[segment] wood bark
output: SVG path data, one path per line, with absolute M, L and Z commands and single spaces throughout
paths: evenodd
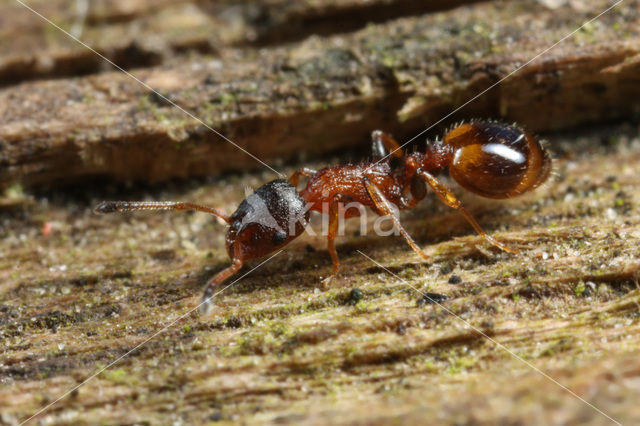
M 18 424 L 44 409 L 34 420 L 47 424 L 275 424 L 569 424 L 640 423 L 640 237 L 638 27 L 640 2 L 627 0 L 420 137 L 436 137 L 454 121 L 474 117 L 515 120 L 544 135 L 554 156 L 554 175 L 544 186 L 522 197 L 501 201 L 476 198 L 443 177 L 488 234 L 521 250 L 521 255 L 504 254 L 487 245 L 459 214 L 430 197 L 400 220 L 430 258 L 421 261 L 400 237 L 376 237 L 371 213 L 364 236 L 357 221 L 350 221 L 336 243 L 342 266 L 336 279 L 323 281 L 332 271 L 320 216 L 314 216 L 310 230 L 267 263 L 251 262 L 234 278 L 245 276 L 215 298 L 212 316 L 200 316 L 195 309 L 206 281 L 228 265 L 223 225 L 201 212 L 95 216 L 91 209 L 102 199 L 185 200 L 217 207 L 231 213 L 245 197 L 245 191 L 274 178 L 270 171 L 122 73 L 112 71 L 8 1 L 0 5 L 0 73 L 6 73 L 8 52 L 20 52 L 17 70 L 0 91 L 0 287 L 0 424 Z M 426 10 L 423 2 L 373 0 L 283 2 L 137 1 L 91 2 L 82 33 L 112 59 L 118 57 L 139 78 L 285 175 L 301 167 L 315 168 L 368 155 L 370 130 L 381 127 L 405 142 L 492 85 L 611 4 L 570 0 L 483 2 L 445 11 Z M 28 2 L 66 28 L 73 27 L 73 2 Z M 26 58 L 37 50 L 51 67 L 31 73 Z M 446 296 L 439 305 L 427 303 L 426 292 Z M 353 15 L 353 25 L 344 32 L 343 22 Z M 173 179 L 212 175 L 209 179 Z

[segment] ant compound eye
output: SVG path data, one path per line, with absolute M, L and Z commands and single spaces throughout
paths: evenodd
M 536 187 L 546 180 L 550 172 L 551 160 L 548 154 L 532 136 L 514 126 L 488 122 L 472 122 L 455 128 L 445 136 L 445 143 L 450 146 L 453 154 L 450 166 L 450 174 L 462 187 L 479 195 L 491 198 L 506 198 L 518 195 Z
M 279 231 L 273 235 L 272 242 L 274 246 L 278 246 L 283 244 L 285 243 L 287 239 L 287 235 L 285 232 Z

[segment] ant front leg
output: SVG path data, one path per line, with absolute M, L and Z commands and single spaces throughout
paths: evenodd
M 232 265 L 217 273 L 214 277 L 209 280 L 204 289 L 202 299 L 200 306 L 200 314 L 205 315 L 211 311 L 211 300 L 214 295 L 214 291 L 227 279 L 240 270 L 244 262 L 241 259 L 240 244 L 236 244 L 234 250 L 234 256 Z
M 217 287 L 231 276 L 240 270 L 243 264 L 243 262 L 235 258 L 232 265 L 219 272 L 206 284 L 203 294 L 202 301 L 200 305 L 200 312 L 204 315 L 208 313 L 211 309 L 211 300 L 214 295 L 214 292 Z
M 290 176 L 289 181 L 290 182 L 292 186 L 297 187 L 299 180 L 301 176 L 310 177 L 317 173 L 316 172 L 316 171 L 312 169 L 308 168 L 304 168 L 300 169 L 295 172 Z
M 416 173 L 420 176 L 427 182 L 434 191 L 440 200 L 447 205 L 459 211 L 475 229 L 481 237 L 493 245 L 504 251 L 516 254 L 519 254 L 519 250 L 508 246 L 487 235 L 477 222 L 463 206 L 461 201 L 457 199 L 453 193 L 430 173 L 429 173 L 420 169 Z
M 380 130 L 373 131 L 371 136 L 372 140 L 372 151 L 374 160 L 379 160 L 389 155 L 399 158 L 403 157 L 404 153 L 400 145 L 395 141 L 391 135 Z
M 366 175 L 363 179 L 363 183 L 376 208 L 378 215 L 390 217 L 394 225 L 414 251 L 423 259 L 428 259 L 428 256 L 417 244 L 403 227 L 394 212 L 391 203 L 386 198 L 382 192 Z

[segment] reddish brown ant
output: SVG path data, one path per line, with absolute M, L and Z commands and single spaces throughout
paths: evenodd
M 215 215 L 230 225 L 226 238 L 226 247 L 233 264 L 213 277 L 206 285 L 203 297 L 205 311 L 215 288 L 236 272 L 249 260 L 264 256 L 284 246 L 301 234 L 308 223 L 310 209 L 329 215 L 328 248 L 333 264 L 334 275 L 338 270 L 339 262 L 334 243 L 338 230 L 339 208 L 352 201 L 370 208 L 379 216 L 389 216 L 397 229 L 416 253 L 424 259 L 428 258 L 402 226 L 393 212 L 394 207 L 403 210 L 412 208 L 426 196 L 426 183 L 446 205 L 458 210 L 485 240 L 504 251 L 518 253 L 517 249 L 508 247 L 486 234 L 453 193 L 435 177 L 448 167 L 451 176 L 465 189 L 482 196 L 496 199 L 513 197 L 538 187 L 548 177 L 551 167 L 551 158 L 538 141 L 519 127 L 492 122 L 475 121 L 457 126 L 445 134 L 443 140 L 430 142 L 425 151 L 405 155 L 398 143 L 389 134 L 379 131 L 372 132 L 372 148 L 375 162 L 336 165 L 316 171 L 304 168 L 294 173 L 288 180 L 277 180 L 266 183 L 245 199 L 230 217 L 216 209 L 189 203 L 173 202 L 140 202 L 106 201 L 94 208 L 97 213 L 106 213 L 139 210 L 197 210 Z M 309 178 L 302 192 L 296 189 L 301 175 Z M 358 209 L 350 209 L 344 212 L 346 218 L 361 215 Z

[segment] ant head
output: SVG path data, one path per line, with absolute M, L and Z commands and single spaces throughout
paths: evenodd
M 303 232 L 308 223 L 309 211 L 304 201 L 293 186 L 287 180 L 275 180 L 265 184 L 249 195 L 245 199 L 231 216 L 231 224 L 226 236 L 227 250 L 231 258 L 236 258 L 236 250 L 242 261 L 266 255 L 285 245 Z
M 451 176 L 464 188 L 479 195 L 490 198 L 508 198 L 521 194 L 538 186 L 546 180 L 551 170 L 551 158 L 538 141 L 518 127 L 491 122 L 471 122 L 456 127 L 445 135 L 444 142 L 450 148 L 452 155 L 449 167 Z

